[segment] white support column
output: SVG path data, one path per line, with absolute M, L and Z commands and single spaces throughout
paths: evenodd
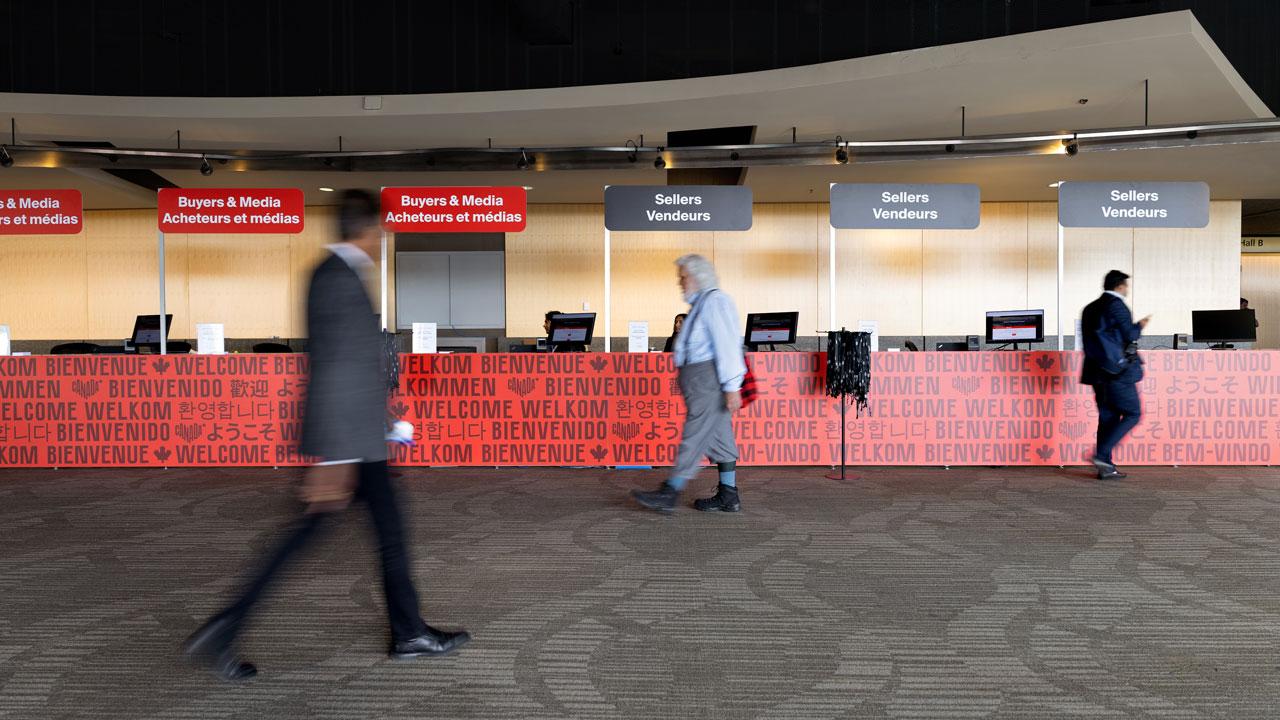
M 1057 296 L 1056 303 L 1058 346 L 1059 351 L 1064 351 L 1064 322 L 1062 296 L 1064 280 L 1064 227 L 1058 222 L 1057 229 Z
M 836 330 L 836 273 L 835 269 L 836 263 L 836 228 L 829 225 L 829 312 L 828 331 Z
M 387 265 L 388 251 L 387 233 L 384 229 L 381 234 L 380 288 L 381 298 L 381 325 L 384 332 L 388 330 L 388 269 Z
M 159 310 L 160 332 L 160 354 L 167 355 L 167 345 L 168 329 L 166 321 L 166 275 L 165 252 L 165 236 L 163 231 L 158 231 L 158 254 L 159 276 Z
M 603 250 L 604 258 L 604 351 L 607 353 L 611 351 L 611 233 L 607 227 L 604 232 L 604 246 Z

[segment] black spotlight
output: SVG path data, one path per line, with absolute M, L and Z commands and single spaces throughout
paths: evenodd
M 530 165 L 530 163 L 524 148 L 521 148 L 521 154 L 520 158 L 516 161 L 516 167 L 521 170 L 526 170 Z
M 1196 139 L 1198 136 L 1198 130 L 1191 130 L 1186 133 L 1186 137 L 1189 139 Z
M 1079 151 L 1079 147 L 1076 142 L 1072 142 L 1066 145 L 1066 151 L 1069 156 L 1073 156 L 1077 155 Z
M 207 158 L 203 158 L 199 168 L 200 172 L 203 176 L 209 176 L 213 174 L 213 169 L 212 165 L 208 162 Z
M 730 155 L 731 161 L 736 161 L 740 160 L 740 154 L 736 151 L 732 151 Z
M 845 164 L 848 162 L 849 158 L 847 151 L 842 147 L 841 147 L 836 150 L 835 157 L 836 161 L 841 164 Z
M 9 153 L 6 147 L 0 146 L 0 166 L 7 168 L 12 167 L 14 163 L 12 156 Z
M 625 146 L 628 148 L 627 160 L 631 163 L 637 162 L 638 158 L 638 147 L 635 142 L 635 141 L 628 139 Z
M 954 153 L 957 147 L 953 144 L 947 144 L 945 147 L 945 151 L 948 153 Z
M 666 168 L 666 163 L 665 159 L 660 156 L 655 159 L 654 163 L 654 167 L 660 170 Z

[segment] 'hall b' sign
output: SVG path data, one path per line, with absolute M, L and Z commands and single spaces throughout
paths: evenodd
M 270 233 L 293 234 L 303 231 L 305 211 L 304 197 L 302 190 L 286 188 L 251 189 L 165 188 L 158 191 L 158 225 L 160 230 L 167 233 Z
M 830 191 L 830 224 L 837 229 L 973 229 L 979 226 L 981 203 L 979 186 L 973 184 L 881 184 L 846 183 L 832 185 Z
M 521 186 L 508 187 L 384 187 L 381 193 L 382 226 L 388 231 L 427 233 L 458 232 L 522 232 L 527 222 L 527 191 Z
M 1208 225 L 1210 195 L 1208 186 L 1202 182 L 1123 182 L 1063 182 L 1059 187 L 1059 223 L 1065 227 L 1203 228 Z
M 753 196 L 750 188 L 739 186 L 664 186 L 610 186 L 605 189 L 605 227 L 611 231 L 742 231 L 751 229 Z
M 43 190 L 0 190 L 0 235 L 55 234 L 77 234 L 81 232 L 83 224 L 82 198 L 79 189 L 47 189 Z

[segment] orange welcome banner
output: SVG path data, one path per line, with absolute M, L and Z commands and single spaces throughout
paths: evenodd
M 297 449 L 307 366 L 306 355 L 0 357 L 0 467 L 270 466 L 305 464 Z M 669 354 L 476 354 L 403 356 L 400 387 L 389 402 L 390 417 L 414 423 L 416 445 L 392 448 L 393 463 L 418 466 L 665 465 L 673 463 L 684 411 Z M 847 462 L 862 465 L 1051 465 L 1084 463 L 1092 451 L 1097 416 L 1090 388 L 1078 385 L 1080 355 L 1054 352 L 874 353 L 869 408 L 859 416 L 850 408 L 845 427 Z M 1117 463 L 1140 465 L 1265 465 L 1280 457 L 1280 352 L 1146 352 L 1147 378 L 1141 384 L 1144 419 L 1116 451 Z M 840 403 L 824 394 L 824 356 L 817 353 L 757 353 L 751 359 L 761 396 L 734 421 L 744 465 L 827 465 L 840 461 Z

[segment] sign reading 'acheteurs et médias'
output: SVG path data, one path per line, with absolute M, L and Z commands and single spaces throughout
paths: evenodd
M 79 189 L 46 189 L 42 190 L 0 190 L 0 235 L 57 234 L 77 234 L 81 232 L 83 224 L 82 198 Z
M 305 212 L 303 192 L 299 189 L 285 188 L 255 189 L 165 188 L 158 191 L 158 226 L 161 231 L 169 233 L 271 233 L 294 234 L 303 230 Z
M 980 188 L 973 184 L 884 184 L 841 183 L 830 186 L 830 224 L 837 229 L 973 229 L 979 225 L 981 205 Z
M 750 188 L 738 186 L 690 186 L 610 186 L 605 189 L 605 227 L 611 231 L 711 231 L 716 230 L 741 231 L 751 229 L 753 196 Z
M 445 232 L 522 232 L 527 223 L 527 193 L 522 186 L 506 187 L 384 187 L 381 194 L 382 225 L 387 230 L 397 232 L 440 233 Z
M 1063 182 L 1059 188 L 1059 223 L 1065 227 L 1204 228 L 1209 222 L 1209 188 L 1204 182 Z

